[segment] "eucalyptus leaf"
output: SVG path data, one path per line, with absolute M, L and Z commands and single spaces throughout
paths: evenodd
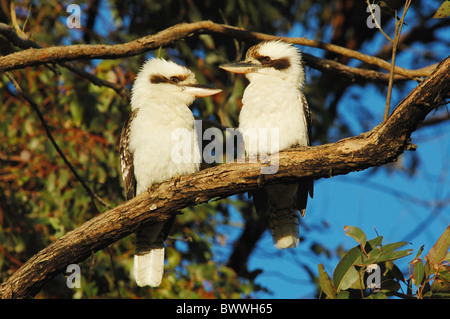
M 435 264 L 440 264 L 446 257 L 450 244 L 450 226 L 448 226 L 444 232 L 430 250 L 425 258 L 429 263 L 432 269 L 433 268 Z
M 360 228 L 353 226 L 344 226 L 344 230 L 348 236 L 352 237 L 364 247 L 367 241 L 367 238 L 365 234 Z
M 424 267 L 423 263 L 421 259 L 415 259 L 413 265 L 412 280 L 414 284 L 418 287 L 421 285 L 424 278 Z
M 399 251 L 395 252 L 385 251 L 381 248 L 379 247 L 374 248 L 369 254 L 369 258 L 361 265 L 369 265 L 375 263 L 380 263 L 382 262 L 395 260 L 406 256 L 410 254 L 411 254 L 412 249 Z
M 324 271 L 324 268 L 322 264 L 319 264 L 318 268 L 319 270 L 319 283 L 320 287 L 324 293 L 325 293 L 328 298 L 335 299 L 336 297 L 336 291 L 330 278 L 327 272 Z
M 333 283 L 335 288 L 337 292 L 350 288 L 359 277 L 359 273 L 355 266 L 364 264 L 367 259 L 362 250 L 360 244 L 358 246 L 351 248 L 342 258 L 336 267 L 333 273 Z M 366 250 L 371 251 L 375 247 L 381 244 L 382 240 L 382 235 L 366 242 Z
M 359 274 L 355 267 L 355 265 L 361 264 L 362 252 L 359 246 L 358 246 L 351 249 L 345 254 L 336 267 L 333 273 L 333 283 L 335 288 L 337 292 L 350 288 L 355 281 L 359 278 Z

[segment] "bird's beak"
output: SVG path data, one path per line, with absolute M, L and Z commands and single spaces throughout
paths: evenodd
M 233 73 L 244 74 L 256 71 L 258 69 L 262 66 L 260 65 L 249 62 L 244 61 L 242 62 L 238 62 L 228 63 L 218 66 L 221 68 L 225 70 Z
M 187 93 L 193 94 L 196 97 L 205 97 L 213 95 L 218 93 L 222 91 L 223 90 L 219 89 L 203 85 L 184 85 L 183 87 L 183 91 Z

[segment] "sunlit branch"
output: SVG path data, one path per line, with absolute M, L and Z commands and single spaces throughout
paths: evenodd
M 201 21 L 192 23 L 181 23 L 161 31 L 155 34 L 146 36 L 126 43 L 111 45 L 98 44 L 94 45 L 76 45 L 42 48 L 31 48 L 0 57 L 0 71 L 5 71 L 39 65 L 47 63 L 56 63 L 84 59 L 113 59 L 138 55 L 151 50 L 170 45 L 175 41 L 201 34 L 218 34 L 236 39 L 252 42 L 280 39 L 293 44 L 313 47 L 332 52 L 356 59 L 389 71 L 391 67 L 390 63 L 379 58 L 364 54 L 360 52 L 339 46 L 305 38 L 298 38 L 282 37 L 249 31 L 245 29 L 227 25 L 219 24 L 209 21 Z M 395 74 L 401 75 L 409 79 L 414 79 L 427 76 L 434 70 L 435 66 L 416 70 L 410 70 L 396 66 L 394 70 Z M 11 35 L 12 30 L 10 26 L 0 23 L 0 34 Z

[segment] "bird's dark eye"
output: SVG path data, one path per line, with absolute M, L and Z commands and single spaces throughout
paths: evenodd
M 174 83 L 176 83 L 180 82 L 180 78 L 176 76 L 172 76 L 171 78 L 170 76 L 170 81 Z
M 265 56 L 261 58 L 260 61 L 262 64 L 266 64 L 271 62 L 271 61 L 270 57 L 266 56 Z

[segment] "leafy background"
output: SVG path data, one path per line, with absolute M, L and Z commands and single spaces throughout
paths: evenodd
M 251 201 L 243 194 L 186 209 L 177 219 L 167 247 L 165 279 L 159 289 L 139 288 L 129 278 L 134 247 L 132 238 L 125 238 L 80 263 L 82 274 L 81 289 L 68 289 L 65 275 L 59 275 L 45 285 L 37 298 L 308 298 L 323 297 L 323 272 L 318 264 L 331 276 L 341 257 L 358 243 L 344 233 L 344 225 L 358 226 L 370 238 L 383 237 L 383 244 L 405 241 L 413 253 L 395 262 L 405 278 L 410 278 L 411 262 L 424 244 L 426 253 L 444 232 L 449 223 L 450 208 L 449 175 L 450 142 L 448 108 L 440 107 L 412 137 L 419 150 L 403 154 L 397 162 L 383 167 L 317 181 L 314 199 L 310 201 L 306 216 L 301 222 L 301 245 L 293 250 L 279 251 L 274 248 L 264 220 L 255 214 Z M 18 26 L 42 47 L 83 43 L 121 43 L 154 33 L 181 22 L 193 22 L 207 19 L 270 34 L 306 37 L 340 45 L 389 60 L 391 53 L 388 41 L 375 29 L 367 28 L 366 1 L 223 1 L 158 1 L 144 0 L 120 1 L 93 0 L 76 2 L 81 8 L 81 29 L 70 29 L 66 27 L 68 1 L 14 1 Z M 35 111 L 17 93 L 10 81 L 3 74 L 0 85 L 0 276 L 2 282 L 35 253 L 59 237 L 108 208 L 92 200 L 64 163 L 48 139 Z M 122 125 L 129 112 L 129 100 L 109 88 L 96 86 L 58 65 L 46 65 L 10 72 L 38 105 L 57 142 L 76 170 L 96 193 L 113 206 L 124 201 L 118 154 L 118 142 Z M 125 59 L 76 61 L 76 66 L 102 78 L 130 89 L 139 66 L 149 57 L 159 55 L 189 66 L 195 73 L 200 83 L 216 85 L 224 90 L 223 94 L 197 101 L 194 106 L 194 114 L 210 126 L 236 127 L 242 93 L 247 83 L 242 76 L 231 76 L 218 68 L 219 64 L 240 59 L 251 44 L 220 36 L 203 35 L 176 42 L 172 47 Z M 382 120 L 387 86 L 373 83 L 356 83 L 331 73 L 322 73 L 307 67 L 307 85 L 305 92 L 313 112 L 313 141 L 315 145 L 331 142 L 369 130 Z M 414 2 L 407 14 L 396 64 L 413 70 L 443 60 L 449 53 L 449 19 L 431 19 L 442 1 Z M 354 66 L 361 66 L 360 62 L 308 47 L 299 47 L 303 51 Z M 394 85 L 392 105 L 396 105 L 418 83 L 410 81 Z M 0 0 L 0 22 L 11 24 L 10 1 Z M 394 18 L 382 13 L 382 27 L 389 35 L 394 33 Z M 4 55 L 19 50 L 0 36 L 0 53 Z M 386 1 L 393 8 L 401 10 L 404 1 Z M 401 292 L 407 294 L 408 286 L 402 282 Z M 410 295 L 419 296 L 417 288 Z

